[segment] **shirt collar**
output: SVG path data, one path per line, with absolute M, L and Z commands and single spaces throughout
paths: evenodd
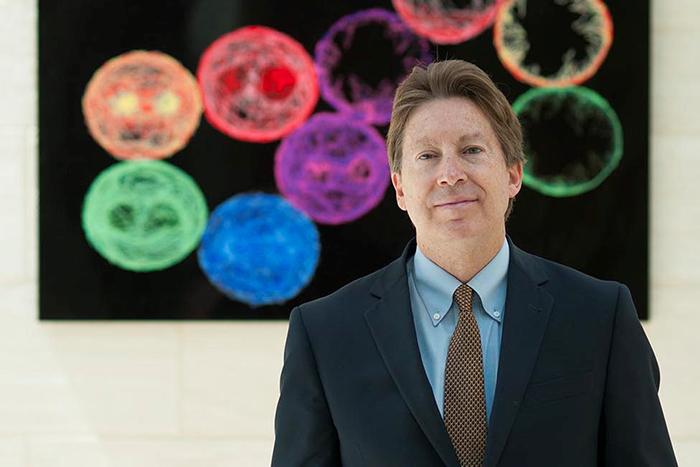
M 453 293 L 462 282 L 433 262 L 422 253 L 418 246 L 415 253 L 413 264 L 416 288 L 434 325 L 438 324 L 450 309 L 453 301 Z M 504 239 L 503 245 L 494 258 L 471 279 L 467 283 L 474 291 L 481 301 L 484 311 L 496 321 L 501 322 L 504 313 L 506 281 L 509 259 L 509 243 Z

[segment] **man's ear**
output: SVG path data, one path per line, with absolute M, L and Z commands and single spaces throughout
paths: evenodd
M 405 198 L 401 177 L 400 173 L 396 172 L 392 172 L 391 177 L 392 184 L 394 187 L 396 194 L 397 205 L 398 205 L 400 209 L 406 211 Z
M 509 176 L 509 197 L 512 198 L 516 196 L 520 191 L 522 186 L 523 172 L 523 164 L 520 160 L 516 162 L 507 168 Z

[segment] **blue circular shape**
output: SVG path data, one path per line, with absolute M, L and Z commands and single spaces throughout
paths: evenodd
M 198 256 L 200 266 L 212 284 L 232 299 L 256 306 L 283 302 L 297 295 L 313 276 L 320 256 L 320 243 L 318 230 L 313 222 L 303 213 L 295 208 L 281 196 L 261 193 L 247 193 L 233 196 L 218 206 L 212 213 L 201 241 Z

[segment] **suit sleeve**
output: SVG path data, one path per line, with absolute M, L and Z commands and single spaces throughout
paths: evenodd
M 676 461 L 658 395 L 660 375 L 656 358 L 640 323 L 628 288 L 620 283 L 611 340 L 601 422 L 600 449 L 600 465 L 608 467 L 677 467 Z
M 295 467 L 308 466 L 321 467 L 340 466 L 339 443 L 337 433 L 331 417 L 318 372 L 316 363 L 300 308 L 296 307 L 291 313 L 284 355 L 284 362 L 280 382 L 280 394 L 275 417 L 275 440 L 272 461 L 272 467 Z

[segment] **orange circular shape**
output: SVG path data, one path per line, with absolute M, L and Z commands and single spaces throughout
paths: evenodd
M 561 87 L 581 84 L 593 76 L 599 69 L 606 57 L 613 41 L 613 22 L 609 11 L 603 0 L 548 0 L 537 2 L 528 2 L 528 0 L 507 0 L 499 8 L 494 26 L 494 43 L 499 59 L 507 70 L 519 81 L 538 87 Z M 541 49 L 547 49 L 549 54 L 556 58 L 556 66 L 545 64 Z M 579 50 L 563 38 L 572 33 Z M 538 16 L 536 21 L 527 15 Z
M 194 76 L 174 58 L 161 52 L 137 50 L 125 53 L 109 60 L 97 70 L 89 82 L 82 99 L 83 114 L 89 132 L 102 147 L 117 159 L 129 160 L 136 159 L 161 159 L 169 157 L 184 147 L 197 129 L 201 118 L 202 108 L 200 93 Z
M 208 47 L 201 57 L 197 72 L 197 77 L 203 94 L 205 118 L 218 130 L 234 139 L 251 142 L 268 142 L 282 138 L 301 125 L 315 108 L 319 94 L 317 78 L 312 59 L 301 44 L 289 36 L 278 31 L 264 26 L 246 26 L 221 36 Z

